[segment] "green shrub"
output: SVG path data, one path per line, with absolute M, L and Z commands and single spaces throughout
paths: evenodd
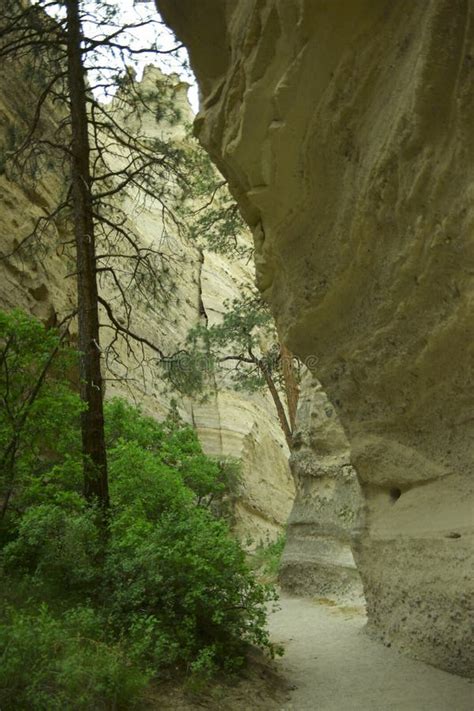
M 76 354 L 62 343 L 56 330 L 48 330 L 32 317 L 15 310 L 8 314 L 0 311 L 0 501 L 10 503 L 6 518 L 17 518 L 24 508 L 21 496 L 31 487 L 42 488 L 45 474 L 50 470 L 52 463 L 60 463 L 67 457 L 80 458 L 80 441 L 79 418 L 83 406 L 79 397 L 72 389 L 67 374 L 76 366 Z M 12 523 L 2 521 L 3 535 L 8 535 L 4 527 Z
M 274 541 L 260 544 L 251 555 L 252 569 L 259 572 L 259 576 L 272 581 L 276 579 L 278 574 L 282 555 L 286 541 L 286 533 L 282 532 Z
M 194 430 L 180 420 L 179 416 L 174 411 L 161 423 L 144 415 L 140 410 L 117 398 L 110 401 L 105 405 L 107 443 L 113 468 L 116 460 L 115 448 L 123 443 L 135 444 L 139 455 L 139 450 L 149 453 L 148 462 L 154 462 L 155 471 L 159 465 L 169 478 L 171 471 L 174 477 L 179 477 L 188 489 L 195 493 L 195 503 L 213 510 L 216 514 L 230 519 L 232 514 L 232 504 L 240 484 L 240 464 L 231 458 L 213 459 L 203 453 L 200 443 Z M 139 467 L 130 463 L 133 469 L 139 477 Z M 129 474 L 125 472 L 125 477 L 130 482 Z M 112 482 L 116 475 L 111 475 Z
M 5 572 L 22 573 L 28 576 L 34 584 L 45 585 L 53 591 L 78 593 L 89 591 L 99 583 L 101 575 L 97 563 L 101 549 L 101 533 L 96 520 L 96 512 L 90 508 L 76 495 L 76 507 L 50 503 L 30 506 L 20 520 L 16 538 L 4 546 L 2 556 Z
M 181 475 L 177 470 L 163 463 L 159 457 L 144 449 L 134 442 L 122 442 L 110 451 L 109 458 L 110 484 L 110 492 L 114 508 L 119 516 L 121 513 L 132 514 L 136 518 L 142 515 L 148 520 L 152 521 L 156 520 L 166 511 L 171 511 L 193 505 L 194 498 L 192 491 L 184 485 Z
M 8 608 L 4 610 L 0 624 L 0 708 L 4 711 L 49 711 L 118 709 L 140 708 L 140 696 L 150 677 L 130 662 L 120 644 L 106 641 L 100 633 L 101 621 L 93 609 L 86 607 L 78 607 L 59 617 L 53 616 L 46 606 L 42 605 L 38 609 L 28 612 Z
M 265 628 L 267 604 L 276 597 L 271 587 L 260 585 L 246 563 L 245 555 L 222 516 L 239 486 L 239 469 L 232 460 L 215 461 L 204 454 L 194 430 L 182 422 L 174 411 L 160 424 L 121 400 L 108 402 L 105 413 L 111 501 L 107 522 L 81 497 L 82 465 L 80 446 L 79 415 L 82 405 L 65 377 L 75 355 L 57 342 L 59 337 L 22 314 L 0 314 L 0 345 L 5 355 L 0 363 L 0 399 L 6 405 L 0 413 L 0 455 L 8 447 L 24 406 L 52 352 L 56 354 L 21 431 L 12 464 L 0 484 L 12 495 L 0 542 L 0 572 L 4 613 L 0 628 L 0 709 L 85 709 L 132 708 L 134 698 L 149 676 L 156 676 L 177 665 L 204 679 L 220 668 L 234 670 L 242 664 L 249 643 L 274 653 Z
M 164 426 L 153 418 L 143 415 L 139 409 L 119 398 L 115 398 L 105 403 L 105 420 L 106 442 L 108 450 L 115 447 L 120 441 L 137 443 L 142 449 L 156 453 L 159 453 L 164 437 Z
M 238 666 L 248 643 L 270 648 L 268 636 L 265 629 L 266 603 L 275 598 L 272 590 L 257 583 L 247 567 L 242 549 L 229 534 L 226 524 L 214 518 L 208 511 L 196 507 L 164 514 L 153 524 L 127 518 L 125 524 L 120 516 L 112 522 L 109 552 L 104 572 L 110 588 L 108 593 L 109 609 L 115 621 L 124 629 L 132 619 L 132 636 L 139 641 L 140 651 L 158 668 L 173 663 L 193 664 L 211 651 L 216 665 L 227 667 Z

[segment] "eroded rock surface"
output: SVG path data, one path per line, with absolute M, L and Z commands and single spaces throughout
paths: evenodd
M 366 526 L 359 537 L 355 552 L 368 603 L 369 627 L 373 634 L 445 669 L 464 674 L 472 672 L 474 656 L 472 632 L 473 540 L 472 473 L 474 430 L 473 358 L 474 188 L 472 167 L 474 161 L 473 4 L 467 0 L 325 2 L 314 0 L 156 0 L 160 11 L 187 45 L 201 89 L 202 108 L 196 122 L 198 136 L 227 177 L 255 236 L 259 285 L 269 301 L 288 347 L 302 358 L 309 358 L 348 436 L 367 507 Z
M 350 454 L 348 442 L 334 409 L 317 380 L 308 371 L 302 380 L 293 448 L 290 461 L 296 487 L 296 496 L 288 522 L 287 541 L 283 555 L 279 577 L 284 590 L 298 594 L 327 597 L 362 597 L 362 586 L 352 552 L 353 539 L 363 524 L 364 502 L 358 480 L 350 461 Z

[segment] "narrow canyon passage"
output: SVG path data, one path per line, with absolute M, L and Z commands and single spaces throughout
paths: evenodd
M 465 0 L 327 2 L 321 0 L 155 0 L 162 17 L 187 48 L 200 90 L 200 110 L 194 125 L 195 134 L 225 177 L 255 240 L 256 283 L 273 313 L 283 345 L 303 361 L 320 383 L 331 407 L 306 404 L 306 438 L 294 440 L 293 469 L 298 468 L 297 504 L 291 515 L 280 581 L 294 593 L 309 593 L 339 582 L 335 575 L 328 580 L 333 563 L 347 571 L 343 585 L 350 585 L 356 576 L 348 550 L 351 536 L 355 539 L 355 562 L 363 582 L 373 633 L 449 672 L 468 675 L 474 666 L 472 607 L 473 398 L 474 388 L 472 272 L 474 261 L 472 181 L 474 96 L 472 78 L 474 35 L 473 3 Z M 411 682 L 401 671 L 397 683 L 393 671 L 381 675 L 393 695 Z M 463 708 L 459 703 L 443 700 L 435 685 L 433 705 L 423 691 L 426 708 Z M 333 660 L 336 674 L 356 655 L 345 650 Z M 337 417 L 346 436 L 345 444 L 330 425 Z M 374 647 L 375 669 L 384 654 Z M 348 708 L 355 708 L 351 686 Z M 389 708 L 378 699 L 374 709 Z M 368 674 L 362 688 L 373 686 Z
M 282 597 L 280 604 L 282 609 L 270 616 L 270 627 L 273 641 L 284 645 L 286 652 L 278 665 L 289 684 L 295 687 L 290 693 L 290 699 L 280 711 L 469 711 L 474 708 L 474 681 L 453 675 L 404 656 L 371 640 L 364 633 L 365 617 L 362 607 L 324 605 L 309 599 Z
M 0 0 L 0 711 L 462 711 L 474 709 L 474 562 L 474 0 Z M 273 660 L 274 643 L 285 655 Z

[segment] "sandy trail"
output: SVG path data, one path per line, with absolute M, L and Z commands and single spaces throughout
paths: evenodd
M 283 643 L 287 653 L 277 665 L 290 684 L 296 687 L 291 692 L 291 700 L 280 709 L 301 711 L 474 711 L 474 683 L 403 656 L 395 651 L 371 640 L 363 633 L 365 618 L 361 607 L 333 607 L 306 599 L 282 597 L 280 611 L 271 615 L 270 625 L 273 641 Z

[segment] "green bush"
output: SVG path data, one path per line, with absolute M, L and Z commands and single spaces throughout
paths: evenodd
M 161 424 L 119 399 L 108 403 L 105 410 L 111 505 L 106 524 L 100 514 L 81 495 L 82 466 L 78 414 L 82 408 L 65 375 L 75 357 L 52 334 L 22 315 L 0 316 L 0 333 L 8 353 L 8 372 L 0 382 L 0 397 L 20 416 L 21 408 L 54 348 L 56 356 L 35 400 L 35 421 L 26 422 L 5 485 L 11 488 L 10 506 L 0 542 L 0 575 L 4 584 L 0 597 L 4 612 L 0 628 L 0 709 L 33 709 L 132 708 L 132 698 L 150 676 L 156 676 L 178 666 L 203 679 L 219 668 L 235 671 L 242 663 L 249 643 L 273 652 L 265 627 L 267 604 L 276 597 L 272 588 L 259 584 L 247 564 L 245 555 L 221 515 L 238 486 L 239 472 L 233 461 L 217 461 L 205 456 L 195 433 L 173 411 Z M 8 412 L 0 414 L 0 454 L 10 441 Z M 18 401 L 12 399 L 8 384 L 13 382 Z
M 4 711 L 64 711 L 68 709 L 80 710 L 131 709 L 140 707 L 140 694 L 149 682 L 149 675 L 141 670 L 127 658 L 121 644 L 111 642 L 97 633 L 101 628 L 101 621 L 94 610 L 88 607 L 73 608 L 60 617 L 55 617 L 46 606 L 42 605 L 38 609 L 28 612 L 8 608 L 4 610 L 0 624 L 0 708 Z
M 97 517 L 94 510 L 85 506 L 76 494 L 77 499 L 75 508 L 55 503 L 35 505 L 27 509 L 20 521 L 15 539 L 5 545 L 2 554 L 5 572 L 21 572 L 34 583 L 47 586 L 52 593 L 55 589 L 60 594 L 68 592 L 85 593 L 99 583 L 101 576 L 97 563 L 101 550 L 101 531 L 97 524 Z M 69 501 L 74 497 L 68 497 Z
M 38 499 L 31 495 L 31 488 L 40 494 L 46 481 L 55 477 L 50 466 L 72 457 L 75 462 L 80 461 L 80 442 L 79 417 L 83 406 L 79 397 L 72 389 L 68 376 L 76 364 L 76 354 L 64 345 L 56 331 L 46 329 L 35 319 L 19 311 L 13 311 L 8 314 L 0 311 L 0 500 L 3 504 L 15 500 L 15 506 L 8 507 L 6 519 L 17 518 L 28 503 L 21 500 L 25 492 L 37 503 Z M 5 521 L 0 520 L 0 534 L 5 536 Z M 60 489 L 65 486 L 61 480 Z
M 239 463 L 231 458 L 213 459 L 204 454 L 195 432 L 191 427 L 183 423 L 173 409 L 164 422 L 159 423 L 152 418 L 144 416 L 140 410 L 117 398 L 107 403 L 105 407 L 106 423 L 106 436 L 113 473 L 112 478 L 112 486 L 118 473 L 116 466 L 116 448 L 126 443 L 136 445 L 136 456 L 140 458 L 140 452 L 149 454 L 147 461 L 156 469 L 151 478 L 156 478 L 158 467 L 164 476 L 178 478 L 184 483 L 187 489 L 194 493 L 196 504 L 210 509 L 216 514 L 231 520 L 233 501 L 239 489 L 241 476 Z M 139 464 L 130 462 L 129 469 L 137 472 L 137 476 L 141 477 Z M 126 468 L 124 477 L 119 477 L 123 485 L 125 481 L 132 482 Z M 132 449 L 127 451 L 118 449 L 122 456 L 132 456 Z
M 109 552 L 105 568 L 105 575 L 110 587 L 108 594 L 109 609 L 114 620 L 123 628 L 133 619 L 132 632 L 141 642 L 141 652 L 157 667 L 180 662 L 190 666 L 205 654 L 212 654 L 215 664 L 229 668 L 238 666 L 248 643 L 270 648 L 268 637 L 265 629 L 266 603 L 275 598 L 272 590 L 256 583 L 246 564 L 244 553 L 236 541 L 230 537 L 225 522 L 214 519 L 208 511 L 196 507 L 165 513 L 154 523 L 132 520 L 125 511 L 125 522 L 120 515 L 112 522 Z
M 259 577 L 271 580 L 276 580 L 279 571 L 282 554 L 286 543 L 286 533 L 281 533 L 274 541 L 260 544 L 251 555 L 251 568 L 259 573 Z
M 127 515 L 133 514 L 136 519 L 142 516 L 146 519 L 152 521 L 157 520 L 164 512 L 179 509 L 188 506 L 192 506 L 194 501 L 193 492 L 185 486 L 179 472 L 175 469 L 162 463 L 159 457 L 155 456 L 150 452 L 140 448 L 135 442 L 122 442 L 110 451 L 109 461 L 110 481 L 110 493 L 116 515 L 123 513 Z
M 107 416 L 114 424 L 114 439 L 110 440 L 110 485 L 114 511 L 109 530 L 110 537 L 104 570 L 110 614 L 119 629 L 125 629 L 132 619 L 131 633 L 138 645 L 135 649 L 158 669 L 173 663 L 184 663 L 191 669 L 205 658 L 214 660 L 211 666 L 237 666 L 247 643 L 270 647 L 265 627 L 265 604 L 274 597 L 272 591 L 256 583 L 246 564 L 243 550 L 230 535 L 226 522 L 217 519 L 209 508 L 201 505 L 206 498 L 222 490 L 221 467 L 203 454 L 194 431 L 172 416 L 159 426 L 123 402 L 115 401 L 107 406 Z

